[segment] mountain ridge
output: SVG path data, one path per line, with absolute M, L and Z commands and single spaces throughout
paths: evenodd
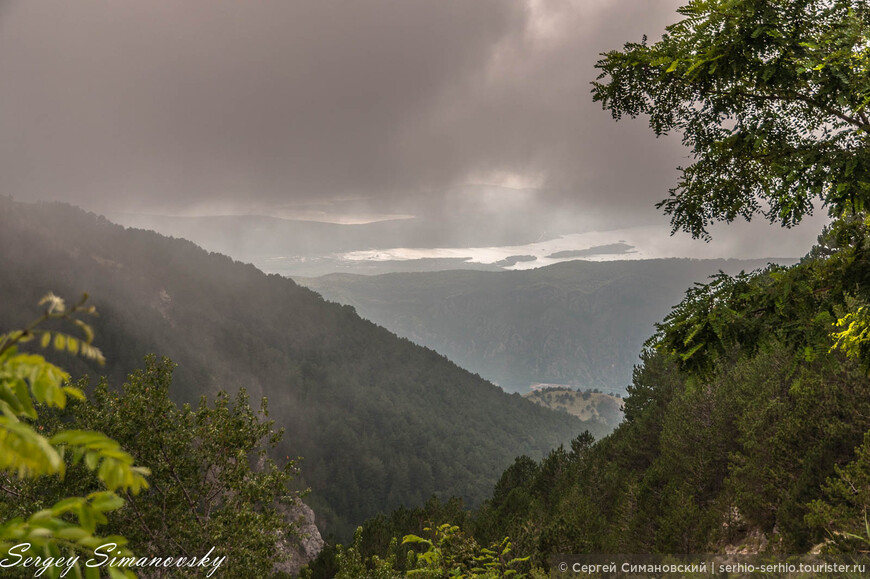
M 0 265 L 6 274 L 0 278 L 0 325 L 19 328 L 37 314 L 35 303 L 48 289 L 71 299 L 88 290 L 101 316 L 94 321 L 97 341 L 110 363 L 104 370 L 87 368 L 65 358 L 64 363 L 76 373 L 107 374 L 115 386 L 151 352 L 168 355 L 178 364 L 173 387 L 176 400 L 191 401 L 222 388 L 232 391 L 244 387 L 254 396 L 268 395 L 271 415 L 287 432 L 279 452 L 286 456 L 303 455 L 303 483 L 312 487 L 310 501 L 326 534 L 345 535 L 366 517 L 403 505 L 420 504 L 432 494 L 461 497 L 475 505 L 486 496 L 503 468 L 519 453 L 540 456 L 589 427 L 601 437 L 605 427 L 540 408 L 464 371 L 435 352 L 418 347 L 357 316 L 352 308 L 327 303 L 316 294 L 281 276 L 265 274 L 254 267 L 202 249 L 191 242 L 120 226 L 67 204 L 24 204 L 0 197 Z

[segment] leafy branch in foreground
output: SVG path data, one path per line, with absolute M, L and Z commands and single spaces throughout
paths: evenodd
M 13 562 L 32 557 L 50 558 L 56 564 L 64 557 L 78 576 L 99 577 L 99 569 L 81 567 L 75 557 L 79 554 L 92 554 L 95 548 L 108 543 L 119 545 L 115 555 L 129 556 L 124 536 L 99 537 L 94 534 L 98 525 L 108 522 L 105 513 L 119 509 L 125 502 L 114 491 L 124 491 L 135 495 L 147 486 L 148 469 L 134 465 L 134 459 L 114 441 L 99 432 L 68 430 L 58 432 L 50 438 L 40 433 L 35 425 L 37 405 L 64 410 L 69 398 L 85 400 L 81 389 L 68 385 L 69 375 L 40 355 L 19 352 L 18 347 L 39 337 L 40 345 L 66 351 L 103 363 L 103 355 L 92 345 L 93 333 L 89 325 L 80 319 L 81 314 L 96 314 L 94 308 L 85 306 L 87 295 L 69 309 L 60 297 L 50 293 L 39 302 L 47 307 L 43 314 L 24 329 L 0 335 L 0 467 L 3 473 L 0 488 L 6 496 L 17 494 L 10 478 L 31 479 L 52 475 L 63 478 L 67 469 L 65 457 L 74 465 L 80 463 L 94 473 L 105 490 L 98 490 L 83 497 L 70 497 L 26 517 L 19 517 L 0 523 L 0 551 Z M 45 330 L 40 326 L 51 319 L 72 322 L 85 336 L 81 338 L 60 332 Z M 131 571 L 110 567 L 105 570 L 112 577 L 136 577 Z M 58 577 L 66 573 L 60 564 L 46 567 L 45 576 Z
M 835 327 L 840 330 L 832 333 L 834 344 L 830 350 L 841 350 L 850 358 L 860 363 L 864 371 L 870 371 L 870 307 L 853 298 L 849 304 L 856 309 L 837 319 Z
M 405 574 L 398 570 L 396 563 L 396 541 L 392 540 L 385 560 L 375 555 L 364 562 L 361 555 L 362 527 L 356 530 L 353 546 L 346 548 L 339 546 L 336 558 L 338 566 L 337 579 L 355 579 L 363 577 L 370 579 L 397 579 L 401 577 L 439 578 L 444 577 L 492 579 L 504 577 L 543 577 L 547 574 L 539 569 L 532 569 L 529 575 L 522 570 L 529 567 L 529 557 L 514 557 L 511 541 L 507 538 L 489 548 L 480 547 L 473 537 L 465 534 L 458 526 L 446 523 L 435 527 L 427 527 L 423 530 L 430 534 L 431 539 L 411 534 L 404 536 L 402 545 L 416 545 L 423 548 L 421 552 L 409 551 Z
M 75 316 L 82 314 L 96 316 L 97 312 L 95 306 L 85 306 L 88 298 L 86 292 L 76 304 L 71 307 L 67 307 L 63 299 L 50 292 L 39 301 L 40 306 L 46 306 L 43 314 L 32 322 L 26 328 L 0 335 L 0 355 L 20 344 L 39 338 L 40 346 L 44 349 L 53 344 L 55 349 L 61 351 L 65 350 L 74 355 L 80 355 L 104 366 L 105 360 L 100 350 L 92 345 L 94 336 L 92 328 L 85 322 Z M 66 333 L 48 330 L 39 326 L 50 320 L 61 320 L 72 322 L 84 335 L 83 339 Z

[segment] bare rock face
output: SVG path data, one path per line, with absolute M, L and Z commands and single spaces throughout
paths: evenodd
M 274 571 L 297 575 L 300 569 L 316 558 L 325 544 L 315 524 L 315 516 L 313 510 L 297 498 L 294 503 L 279 506 L 286 521 L 294 526 L 295 532 L 286 533 L 281 532 L 275 547 L 282 554 L 288 555 L 286 559 L 274 566 Z

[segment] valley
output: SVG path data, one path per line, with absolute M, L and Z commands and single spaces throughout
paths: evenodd
M 525 393 L 536 383 L 566 384 L 572 388 L 624 395 L 644 343 L 655 331 L 655 326 L 684 295 L 686 289 L 720 271 L 732 274 L 762 268 L 770 261 L 788 265 L 796 260 L 771 258 L 758 260 L 704 260 L 682 259 L 632 260 L 604 262 L 571 261 L 531 270 L 495 272 L 475 271 L 449 271 L 394 273 L 372 276 L 335 274 L 312 278 L 295 278 L 297 282 L 321 294 L 325 299 L 353 307 L 362 316 L 407 339 L 441 353 L 464 368 L 513 392 Z

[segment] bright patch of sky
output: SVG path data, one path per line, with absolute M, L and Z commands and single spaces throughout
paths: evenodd
M 751 223 L 738 222 L 711 228 L 713 240 L 707 243 L 680 233 L 670 236 L 667 226 L 650 226 L 570 234 L 555 238 L 522 245 L 461 248 L 396 248 L 347 252 L 336 255 L 337 259 L 352 262 L 400 261 L 426 259 L 464 259 L 471 263 L 491 264 L 516 256 L 535 256 L 534 260 L 520 260 L 504 269 L 530 269 L 576 259 L 576 256 L 553 256 L 561 252 L 583 252 L 582 259 L 594 261 L 650 259 L 684 257 L 700 259 L 734 258 L 741 259 L 800 257 L 811 248 L 827 219 L 821 214 L 810 218 L 798 228 L 786 229 L 758 221 Z M 729 234 L 716 237 L 717 232 L 724 233 L 726 226 Z

